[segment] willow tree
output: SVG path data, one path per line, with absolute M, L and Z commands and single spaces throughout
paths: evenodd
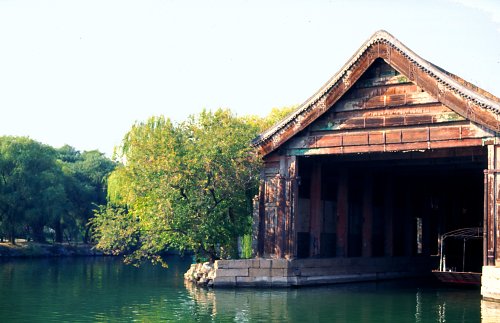
M 135 124 L 126 135 L 117 152 L 124 165 L 116 169 L 111 175 L 108 182 L 108 205 L 97 213 L 93 221 L 94 231 L 99 247 L 110 252 L 125 254 L 129 261 L 148 259 L 160 260 L 163 253 L 169 249 L 194 251 L 201 258 L 234 257 L 237 237 L 249 232 L 251 228 L 251 198 L 255 195 L 258 177 L 258 161 L 249 144 L 259 130 L 254 124 L 237 117 L 227 110 L 218 110 L 214 112 L 205 111 L 177 125 L 163 117 L 150 118 L 147 122 Z

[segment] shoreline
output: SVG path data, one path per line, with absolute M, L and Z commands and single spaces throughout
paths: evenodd
M 57 257 L 76 257 L 99 256 L 106 256 L 103 252 L 94 249 L 94 245 L 90 244 L 76 243 L 78 244 L 60 243 L 48 243 L 26 242 L 19 242 L 15 245 L 4 242 L 0 244 L 0 259 L 17 258 L 34 258 Z

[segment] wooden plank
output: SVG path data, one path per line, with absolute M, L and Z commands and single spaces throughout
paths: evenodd
M 342 99 L 333 105 L 333 111 L 342 112 L 369 109 L 374 109 L 388 107 L 409 106 L 429 104 L 434 104 L 440 102 L 426 92 L 418 92 L 414 93 L 397 94 L 387 95 L 388 94 L 374 96 L 367 98 Z
M 407 151 L 418 150 L 439 149 L 444 148 L 471 147 L 475 146 L 480 147 L 482 144 L 482 138 L 469 138 L 467 139 L 448 140 L 438 141 L 404 142 L 399 142 L 389 143 L 392 141 L 387 139 L 388 144 L 372 144 L 332 147 L 326 147 L 306 149 L 287 149 L 287 155 L 301 156 L 324 155 L 355 154 L 359 153 L 382 152 L 388 152 Z M 398 134 L 394 134 L 395 137 Z
M 406 143 L 386 144 L 384 148 L 385 148 L 385 151 L 391 152 L 402 151 L 421 150 L 425 150 L 429 148 L 427 142 L 416 142 L 412 143 Z
M 369 132 L 369 144 L 371 145 L 384 144 L 385 142 L 385 132 L 383 131 L 373 131 Z
M 385 132 L 385 136 L 386 142 L 387 144 L 396 143 L 401 143 L 402 136 L 401 131 L 402 130 L 389 130 Z
M 334 135 L 329 135 L 317 136 L 316 139 L 316 147 L 320 148 L 323 147 L 330 147 L 341 146 L 342 144 L 342 135 L 340 134 L 332 134 Z
M 429 139 L 428 136 L 428 128 L 418 128 L 414 129 L 403 129 L 402 132 L 402 142 L 404 143 L 415 142 L 426 141 Z
M 343 135 L 342 141 L 344 146 L 363 145 L 368 145 L 368 133 L 366 132 L 362 132 L 360 133 L 348 133 Z
M 431 124 L 433 120 L 433 116 L 431 115 L 406 115 L 405 118 L 405 124 L 408 125 Z
M 346 146 L 342 147 L 342 154 L 357 154 L 364 153 L 383 152 L 384 150 L 384 145 L 364 145 L 362 146 Z
M 371 97 L 385 95 L 403 94 L 417 92 L 421 92 L 421 89 L 416 85 L 412 83 L 399 83 L 395 84 L 381 85 L 374 87 L 361 88 L 355 87 L 353 88 L 342 97 L 342 100 L 361 99 L 367 99 Z
M 383 127 L 385 123 L 385 118 L 383 117 L 365 117 L 365 128 Z
M 378 117 L 396 115 L 428 115 L 439 116 L 449 114 L 458 115 L 445 106 L 439 103 L 434 103 L 432 104 L 417 106 L 407 106 L 407 105 L 396 108 L 389 108 L 369 109 L 337 112 L 333 110 L 326 115 L 320 120 L 316 123 L 325 123 L 343 119 L 346 120 L 355 117 Z M 443 119 L 452 119 L 450 117 Z
M 478 138 L 479 139 L 471 138 L 470 139 L 454 140 L 436 141 L 432 142 L 431 141 L 429 145 L 431 149 L 447 148 L 458 147 L 482 146 L 482 139 Z
M 466 138 L 483 138 L 493 136 L 494 134 L 489 131 L 487 131 L 471 123 L 470 124 L 462 126 L 461 129 L 461 138 L 465 139 Z
M 390 127 L 403 126 L 405 123 L 405 117 L 403 116 L 388 116 L 386 117 L 385 118 L 385 125 L 386 127 Z
M 445 140 L 456 139 L 460 139 L 461 132 L 460 131 L 460 127 L 458 126 L 449 126 L 445 127 L 434 127 L 430 128 L 430 140 L 433 141 Z
M 462 121 L 466 120 L 465 118 L 454 112 L 450 110 L 447 111 L 449 112 L 444 112 L 434 115 L 433 116 L 432 123 L 440 123 L 451 122 Z

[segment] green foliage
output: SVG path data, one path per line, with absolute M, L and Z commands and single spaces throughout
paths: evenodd
M 72 147 L 66 145 L 58 150 L 25 137 L 2 136 L 0 140 L 0 236 L 8 236 L 13 244 L 16 237 L 31 238 L 36 241 L 44 242 L 46 238 L 46 232 L 49 227 L 56 235 L 56 240 L 62 242 L 63 230 L 74 236 L 85 230 L 88 219 L 93 213 L 94 203 L 106 203 L 105 182 L 102 181 L 114 167 L 114 163 L 99 152 L 85 152 L 81 154 Z
M 237 257 L 237 237 L 249 232 L 251 225 L 251 199 L 256 193 L 259 163 L 249 144 L 259 130 L 244 119 L 233 116 L 229 110 L 218 110 L 214 112 L 204 111 L 197 116 L 193 116 L 183 123 L 175 124 L 163 117 L 150 118 L 147 122 L 134 125 L 124 139 L 118 155 L 126 163 L 111 174 L 108 187 L 109 201 L 107 208 L 100 210 L 92 222 L 99 247 L 110 252 L 127 254 L 129 261 L 146 259 L 161 260 L 161 254 L 170 249 L 194 251 L 198 257 Z
M 272 108 L 271 112 L 265 117 L 262 117 L 254 115 L 247 116 L 243 118 L 245 122 L 252 125 L 256 129 L 257 133 L 263 132 L 264 131 L 271 127 L 285 118 L 297 109 L 299 105 L 292 105 L 294 106 L 289 106 L 278 108 Z
M 46 223 L 50 221 L 63 206 L 64 198 L 64 192 L 62 184 L 62 173 L 56 162 L 56 151 L 52 148 L 25 137 L 0 137 L 0 223 L 3 232 L 7 234 L 12 242 L 18 234 L 25 234 L 28 227 L 34 240 L 39 241 L 44 241 L 43 228 Z
M 247 259 L 252 258 L 253 254 L 252 249 L 252 235 L 250 234 L 245 234 L 242 239 L 242 258 Z
M 82 235 L 84 242 L 88 242 L 89 236 L 89 231 L 88 222 L 98 205 L 106 204 L 106 194 L 107 178 L 117 165 L 98 151 L 86 151 L 82 153 L 69 146 L 62 146 L 58 151 L 61 166 L 65 176 L 65 191 L 67 195 L 67 209 L 53 225 L 56 230 L 56 240 L 61 242 L 63 230 L 67 231 L 71 236 Z

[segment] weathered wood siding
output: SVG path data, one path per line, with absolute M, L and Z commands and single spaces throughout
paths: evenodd
M 297 173 L 297 166 L 296 157 L 292 156 L 285 156 L 271 155 L 266 159 L 261 177 L 261 193 L 263 190 L 262 202 L 261 217 L 263 224 L 261 229 L 263 240 L 260 253 L 264 255 L 274 255 L 277 257 L 283 257 L 288 254 L 293 253 L 295 237 L 294 232 L 295 223 L 294 220 L 294 210 L 296 206 L 296 199 L 297 185 L 296 181 Z
M 435 94 L 428 93 L 379 58 L 352 87 L 318 119 L 285 144 L 286 154 L 295 155 L 337 154 L 416 150 L 442 148 L 480 146 L 483 138 L 492 136 L 492 132 L 469 121 L 440 102 Z

